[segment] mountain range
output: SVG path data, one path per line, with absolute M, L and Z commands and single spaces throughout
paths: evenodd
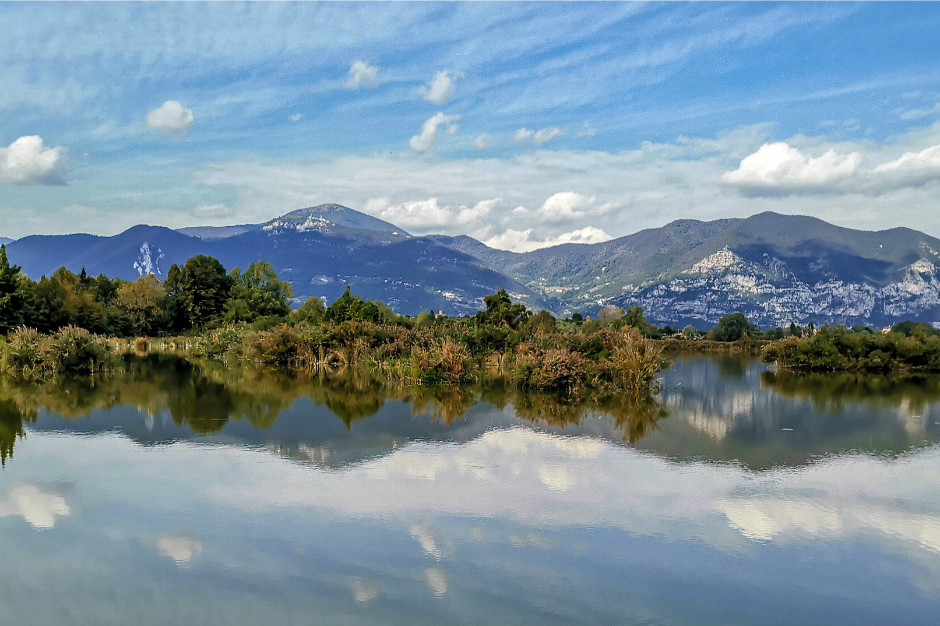
M 641 305 L 652 322 L 707 328 L 726 312 L 739 311 L 761 326 L 815 323 L 885 325 L 904 319 L 940 321 L 940 240 L 907 228 L 871 232 L 838 227 L 810 217 L 763 213 L 749 217 L 711 221 L 681 220 L 599 244 L 568 244 L 522 253 L 493 249 L 468 236 L 414 236 L 392 224 L 340 205 L 330 204 L 293 211 L 262 224 L 173 229 L 139 225 L 111 238 L 84 234 L 27 236 L 7 244 L 9 257 L 34 279 L 60 267 L 132 279 L 149 272 L 163 278 L 169 267 L 197 254 L 212 255 L 231 269 L 261 258 L 271 263 L 281 278 L 291 283 L 298 303 L 312 295 L 331 301 L 349 284 L 364 298 L 384 300 L 397 311 L 410 314 L 429 309 L 453 315 L 473 313 L 482 306 L 482 296 L 502 288 L 534 309 L 544 308 L 562 316 L 576 312 L 593 316 L 603 305 Z

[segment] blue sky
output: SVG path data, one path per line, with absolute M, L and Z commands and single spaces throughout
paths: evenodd
M 598 241 L 683 218 L 744 216 L 766 210 L 814 215 L 842 225 L 871 229 L 910 226 L 940 237 L 940 42 L 940 7 L 934 4 L 510 3 L 421 3 L 194 3 L 0 3 L 0 236 L 86 231 L 109 235 L 141 222 L 172 226 L 258 222 L 313 203 L 337 202 L 391 221 L 415 233 L 467 233 L 500 247 L 521 250 L 564 241 Z

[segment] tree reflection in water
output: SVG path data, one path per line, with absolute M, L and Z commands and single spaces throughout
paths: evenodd
M 376 454 L 413 439 L 451 440 L 477 436 L 488 428 L 511 426 L 517 418 L 546 429 L 600 437 L 650 449 L 668 457 L 739 461 L 753 469 L 806 463 L 816 456 L 854 450 L 893 455 L 937 438 L 934 422 L 940 421 L 940 376 L 893 377 L 845 374 L 805 374 L 763 371 L 729 360 L 701 358 L 680 363 L 666 373 L 667 382 L 661 395 L 636 396 L 597 392 L 569 395 L 522 391 L 497 379 L 480 386 L 449 385 L 416 387 L 380 385 L 362 369 L 346 367 L 300 377 L 273 370 L 189 360 L 169 355 L 128 356 L 123 370 L 109 375 L 25 384 L 0 378 L 0 462 L 5 463 L 16 443 L 31 428 L 96 432 L 117 430 L 143 443 L 160 443 L 213 435 L 226 428 L 226 437 L 278 450 L 284 455 L 333 465 Z M 122 409 L 130 407 L 146 417 L 143 423 Z M 165 426 L 150 432 L 155 417 Z M 30 428 L 39 415 L 51 418 Z M 323 416 L 339 417 L 339 423 Z
M 665 412 L 652 396 L 640 398 L 614 394 L 586 394 L 573 397 L 521 391 L 499 383 L 476 387 L 453 385 L 418 387 L 397 387 L 379 384 L 361 369 L 341 368 L 302 377 L 255 367 L 227 367 L 212 361 L 196 361 L 166 354 L 141 356 L 127 355 L 124 370 L 107 375 L 61 379 L 28 384 L 6 379 L 0 380 L 0 460 L 12 455 L 14 442 L 25 433 L 23 424 L 35 420 L 41 410 L 70 421 L 89 416 L 94 411 L 129 405 L 149 415 L 168 414 L 176 425 L 188 427 L 194 434 L 207 435 L 219 432 L 231 421 L 246 422 L 260 431 L 271 427 L 282 413 L 302 397 L 327 408 L 351 430 L 354 422 L 376 415 L 390 399 L 410 404 L 412 416 L 426 417 L 448 427 L 464 417 L 473 406 L 482 402 L 501 409 L 512 403 L 518 418 L 556 428 L 575 426 L 592 417 L 610 414 L 624 441 L 635 442 L 653 430 Z
M 837 372 L 829 373 L 781 371 L 762 371 L 761 384 L 776 393 L 789 398 L 810 400 L 819 410 L 832 413 L 838 412 L 848 405 L 859 404 L 882 409 L 896 409 L 901 406 L 910 411 L 921 413 L 931 405 L 940 402 L 940 377 L 933 375 L 879 375 Z

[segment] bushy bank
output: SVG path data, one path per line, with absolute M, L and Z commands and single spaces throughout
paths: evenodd
M 902 371 L 940 371 L 940 335 L 929 333 L 916 333 L 908 336 L 900 332 L 874 333 L 853 331 L 840 326 L 824 326 L 812 336 L 794 337 L 774 342 L 764 347 L 762 357 L 763 361 L 774 363 L 781 368 L 810 371 L 866 371 L 879 372 Z
M 648 392 L 661 367 L 661 348 L 634 330 L 601 330 L 590 333 L 547 330 L 524 331 L 453 321 L 409 328 L 401 325 L 360 322 L 284 325 L 264 331 L 226 329 L 207 333 L 194 344 L 194 351 L 199 355 L 212 358 L 237 359 L 302 371 L 348 367 L 361 367 L 384 380 L 410 385 L 460 384 L 503 380 L 521 389 L 550 390 L 571 393 L 586 388 L 596 388 Z

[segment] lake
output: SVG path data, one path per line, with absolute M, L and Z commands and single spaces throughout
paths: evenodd
M 678 359 L 662 376 L 661 392 L 652 398 L 587 397 L 581 402 L 496 388 L 387 391 L 353 375 L 314 381 L 153 356 L 134 360 L 126 373 L 103 379 L 28 386 L 0 380 L 0 559 L 7 573 L 0 580 L 4 624 L 444 624 L 936 624 L 940 600 L 940 376 L 891 379 L 844 375 L 799 375 L 768 372 L 760 362 L 735 357 Z

